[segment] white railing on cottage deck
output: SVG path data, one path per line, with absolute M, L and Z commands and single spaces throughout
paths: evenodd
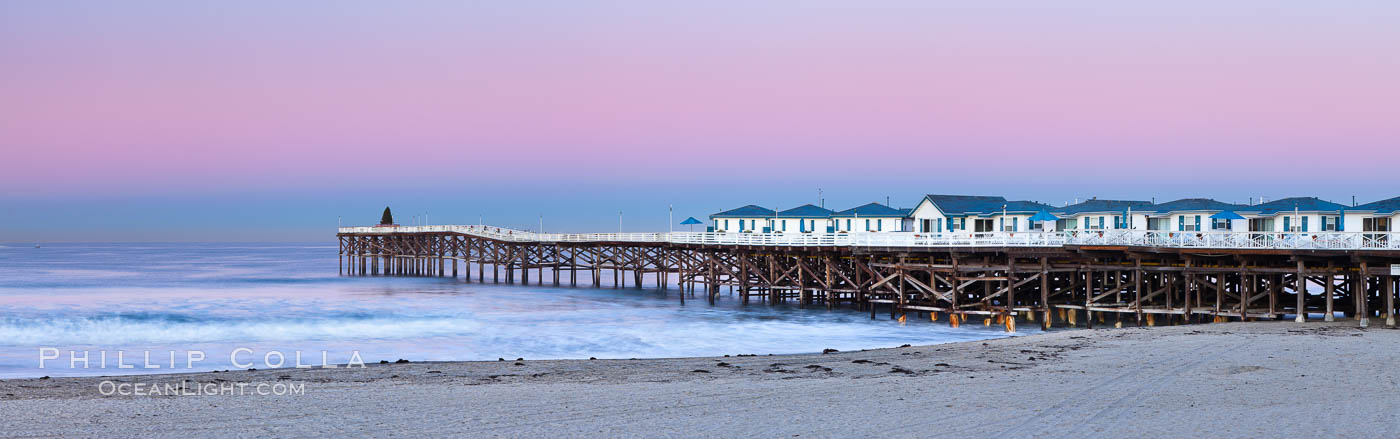
M 901 232 L 837 233 L 725 233 L 703 232 L 545 234 L 488 226 L 442 226 L 371 227 L 341 227 L 339 234 L 384 234 L 442 232 L 468 234 L 505 241 L 518 242 L 628 242 L 731 245 L 784 246 L 921 247 L 1058 247 L 1068 245 L 1157 247 L 1218 249 L 1378 250 L 1400 250 L 1400 232 L 1242 232 L 1220 231 L 1187 232 L 1173 231 L 1111 230 L 1035 232 L 925 233 Z

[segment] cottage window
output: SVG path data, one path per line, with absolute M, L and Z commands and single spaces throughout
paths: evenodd
M 1013 217 L 1010 218 L 1010 221 L 1007 221 L 1007 218 L 1003 217 L 1001 220 L 1002 231 L 1009 231 L 1013 232 L 1018 230 L 1019 218 Z
M 1321 221 L 1321 231 L 1338 231 L 1338 225 L 1340 221 L 1340 217 L 1335 217 L 1323 216 L 1320 217 Z
M 1190 223 L 1187 222 L 1187 215 L 1180 215 L 1178 218 L 1178 231 L 1199 231 L 1201 228 L 1201 215 L 1194 215 L 1194 221 Z
M 1249 231 L 1254 232 L 1273 232 L 1273 225 L 1274 227 L 1273 219 L 1269 218 L 1255 218 L 1249 220 Z
M 1307 216 L 1297 217 L 1297 221 L 1290 221 L 1296 217 L 1285 216 L 1284 219 L 1284 230 L 1290 232 L 1308 232 L 1307 221 Z
M 1391 226 L 1389 218 L 1382 217 L 1380 218 L 1363 218 L 1363 232 L 1383 232 L 1390 231 Z
M 1227 219 L 1214 219 L 1212 222 L 1212 230 L 1230 230 L 1230 221 Z

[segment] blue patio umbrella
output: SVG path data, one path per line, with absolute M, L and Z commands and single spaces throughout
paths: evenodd
M 1044 210 L 1040 210 L 1039 212 L 1032 216 L 1029 220 L 1031 222 L 1040 222 L 1055 221 L 1060 219 Z M 1041 229 L 1043 233 L 1048 230 L 1046 227 L 1042 226 Z
M 1211 219 L 1240 220 L 1244 220 L 1245 218 L 1238 214 L 1232 211 L 1224 211 L 1217 213 L 1210 216 Z
M 1048 221 L 1055 221 L 1060 219 L 1044 210 L 1041 210 L 1036 214 L 1029 219 L 1031 221 L 1041 222 Z
M 690 230 L 693 231 L 693 225 L 704 224 L 697 219 L 693 217 L 689 217 L 680 224 L 690 226 Z
M 1210 216 L 1211 220 L 1227 220 L 1231 221 L 1236 220 L 1244 220 L 1245 218 L 1238 214 L 1232 211 L 1224 211 L 1217 213 Z M 1227 222 L 1227 230 L 1231 229 Z

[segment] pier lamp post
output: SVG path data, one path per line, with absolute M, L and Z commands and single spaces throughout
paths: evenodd
M 542 212 L 539 215 L 539 226 L 538 233 L 543 234 Z
M 1005 221 L 1007 214 L 1007 206 L 1005 203 L 1002 208 L 1003 208 L 1003 215 L 1001 218 L 1001 222 L 1002 232 L 1005 232 Z
M 618 224 L 619 226 L 618 230 L 618 234 L 621 235 L 622 233 L 622 220 L 623 212 L 619 210 L 618 217 Z
M 674 232 L 674 218 L 673 212 L 674 214 L 674 208 L 672 204 L 668 204 L 668 232 Z

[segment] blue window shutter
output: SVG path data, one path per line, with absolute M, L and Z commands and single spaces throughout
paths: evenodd
M 1301 216 L 1301 224 L 1302 232 L 1308 232 L 1308 218 L 1307 216 L 1303 216 L 1302 218 Z
M 1285 232 L 1291 231 L 1291 217 L 1285 215 L 1283 223 L 1283 227 Z
M 1195 223 L 1195 229 L 1198 231 L 1202 230 L 1201 229 L 1201 219 L 1202 219 L 1201 215 L 1197 215 L 1194 217 Z
M 1344 231 L 1344 215 L 1339 215 L 1337 218 L 1337 230 L 1340 231 Z
M 1104 229 L 1104 227 L 1105 221 L 1103 216 L 1099 216 L 1101 217 L 1098 217 L 1098 228 L 1100 229 Z
M 1005 219 L 1004 217 L 999 219 L 999 229 L 1001 230 L 1005 230 Z
M 1180 231 L 1184 231 L 1184 221 L 1185 217 L 1183 214 L 1182 216 L 1178 216 L 1178 230 Z
M 877 231 L 882 231 L 883 220 L 876 219 L 876 227 Z

